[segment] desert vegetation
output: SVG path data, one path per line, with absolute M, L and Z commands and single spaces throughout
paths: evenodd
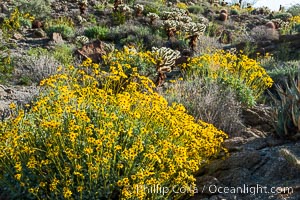
M 198 177 L 205 176 L 203 169 L 216 160 L 226 160 L 230 154 L 225 144 L 228 139 L 246 137 L 247 130 L 254 128 L 247 123 L 245 115 L 251 109 L 268 107 L 268 118 L 271 128 L 263 131 L 272 139 L 287 143 L 299 144 L 300 134 L 300 79 L 300 13 L 299 4 L 277 11 L 271 11 L 267 7 L 253 8 L 253 2 L 240 1 L 234 2 L 196 0 L 192 1 L 95 0 L 63 1 L 38 0 L 32 1 L 17 0 L 0 2 L 0 198 L 11 199 L 189 199 L 198 194 L 199 184 Z M 295 168 L 299 169 L 299 157 L 284 146 L 278 154 Z M 149 188 L 158 186 L 162 188 L 174 188 L 165 192 L 149 192 Z

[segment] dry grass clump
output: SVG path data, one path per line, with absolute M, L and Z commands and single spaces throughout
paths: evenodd
M 271 28 L 268 28 L 264 26 L 258 26 L 254 28 L 253 28 L 250 33 L 251 37 L 256 41 L 274 40 L 278 40 L 279 39 L 279 35 L 278 31 Z
M 235 135 L 242 130 L 243 126 L 242 121 L 240 116 L 241 112 L 241 103 L 236 100 L 236 96 L 234 92 L 227 88 L 223 85 L 213 81 L 199 77 L 195 77 L 185 81 L 178 81 L 172 85 L 171 85 L 169 89 L 161 94 L 167 99 L 170 104 L 174 102 L 183 104 L 186 108 L 189 114 L 193 115 L 197 120 L 201 120 L 212 124 L 230 135 Z

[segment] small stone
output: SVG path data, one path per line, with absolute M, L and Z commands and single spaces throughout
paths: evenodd
M 64 41 L 61 34 L 59 33 L 54 32 L 54 34 L 53 32 L 51 36 L 50 39 L 51 37 L 51 42 L 55 44 L 63 44 L 64 42 Z
M 40 28 L 36 30 L 35 30 L 33 34 L 34 37 L 39 38 L 43 38 L 47 36 L 46 32 L 42 29 Z
M 23 35 L 19 33 L 14 33 L 13 35 L 13 39 L 19 40 L 23 39 Z

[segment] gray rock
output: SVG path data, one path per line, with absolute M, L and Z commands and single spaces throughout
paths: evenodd
M 64 42 L 64 41 L 61 34 L 59 33 L 53 32 L 55 33 L 52 33 L 50 37 L 51 39 L 50 44 L 63 44 Z
M 43 38 L 47 37 L 47 35 L 45 31 L 43 29 L 39 28 L 40 29 L 36 29 L 33 33 L 33 37 L 38 38 Z

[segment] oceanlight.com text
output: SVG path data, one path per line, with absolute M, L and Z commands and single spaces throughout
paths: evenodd
M 170 188 L 170 187 L 163 186 L 159 185 L 138 185 L 136 188 L 137 192 L 142 191 L 148 193 L 153 193 L 165 195 L 171 193 L 179 193 L 183 194 L 194 193 L 194 194 L 208 192 L 212 194 L 249 194 L 253 195 L 260 194 L 270 194 L 289 193 L 289 194 L 293 193 L 293 188 L 291 187 L 271 187 L 263 186 L 258 184 L 254 185 L 250 185 L 244 184 L 243 185 L 235 187 L 226 187 L 214 185 L 205 185 L 202 187 L 191 186 L 187 187 L 178 186 L 176 185 Z

